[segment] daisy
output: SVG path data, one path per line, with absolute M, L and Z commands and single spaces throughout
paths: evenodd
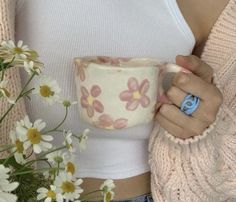
M 45 157 L 47 158 L 48 162 L 52 163 L 53 165 L 57 165 L 62 163 L 63 161 L 62 153 L 59 149 L 58 151 L 55 151 L 46 155 Z
M 14 145 L 13 149 L 12 150 L 12 151 L 14 154 L 15 159 L 17 163 L 22 164 L 23 164 L 27 161 L 25 160 L 23 155 L 27 154 L 26 153 L 26 151 L 25 151 L 23 146 L 23 142 L 21 142 L 18 136 L 15 131 L 10 131 L 10 136 L 11 140 Z
M 112 200 L 113 199 L 115 194 L 113 194 L 115 193 L 111 190 L 115 188 L 115 184 L 114 184 L 113 180 L 109 179 L 107 180 L 105 180 L 103 184 L 100 187 L 101 192 L 102 190 L 102 194 L 104 198 L 103 199 L 104 202 L 108 202 Z
M 79 102 L 75 101 L 72 102 L 66 99 L 63 100 L 59 102 L 62 103 L 64 107 L 71 107 L 69 106 L 74 105 L 78 103 Z
M 37 200 L 40 200 L 45 199 L 44 202 L 49 202 L 57 200 L 55 201 L 59 202 L 63 202 L 63 198 L 61 194 L 58 191 L 57 187 L 53 185 L 50 185 L 50 189 L 49 189 L 42 187 L 37 190 L 38 195 L 37 196 Z
M 76 150 L 74 150 L 72 142 L 73 142 L 72 137 L 73 134 L 72 133 L 69 129 L 69 131 L 65 131 L 64 129 L 63 133 L 63 137 L 64 135 L 65 141 L 63 142 L 63 146 L 64 144 L 70 152 L 74 152 Z
M 13 97 L 12 98 L 10 93 L 7 89 L 8 80 L 3 80 L 1 81 L 0 82 L 0 98 L 3 97 L 7 98 L 8 102 L 12 104 L 15 104 L 15 99 Z
M 33 61 L 29 61 L 29 62 L 24 61 L 24 68 L 26 72 L 30 75 L 32 75 L 35 71 L 35 73 L 40 74 L 41 73 L 41 69 L 38 67 L 36 67 Z
M 52 79 L 46 76 L 41 76 L 40 79 L 38 87 L 37 85 L 33 93 L 36 94 L 40 95 L 43 98 L 44 102 L 50 105 L 51 105 L 55 102 L 59 102 L 60 100 L 59 94 L 61 91 L 61 89 L 58 84 L 56 80 L 52 80 Z
M 17 196 L 11 193 L 8 193 L 14 190 L 18 187 L 19 183 L 17 182 L 11 182 L 11 183 L 8 181 L 10 169 L 5 167 L 1 164 L 0 167 L 0 201 L 16 202 L 17 200 Z
M 15 43 L 11 40 L 7 41 L 3 41 L 1 44 L 1 46 L 11 51 L 15 58 L 18 59 L 26 59 L 28 55 L 30 55 L 28 46 L 27 45 L 23 45 L 23 41 L 21 40 L 18 41 L 17 45 L 15 45 Z
M 88 138 L 87 134 L 91 131 L 87 128 L 87 129 L 84 130 L 82 134 L 79 138 L 79 143 L 78 144 L 79 150 L 80 152 L 86 149 L 86 142 Z
M 83 191 L 79 185 L 83 182 L 82 179 L 79 179 L 75 181 L 72 180 L 72 175 L 69 171 L 69 173 L 61 172 L 56 178 L 54 182 L 54 184 L 60 191 L 60 193 L 62 193 L 63 198 L 67 201 L 71 200 L 72 201 L 79 199 L 80 195 Z
M 44 122 L 40 119 L 36 120 L 33 125 L 31 122 L 30 122 L 28 117 L 25 117 L 25 119 L 17 123 L 16 131 L 19 136 L 20 141 L 23 142 L 23 146 L 25 150 L 29 148 L 31 146 L 33 146 L 33 151 L 38 154 L 39 153 L 43 151 L 47 151 L 47 150 L 52 148 L 52 145 L 47 141 L 52 141 L 53 139 L 53 137 L 49 135 L 43 135 L 40 131 L 46 127 L 46 123 Z
M 63 162 L 65 166 L 65 170 L 67 173 L 71 173 L 73 176 L 74 172 L 75 174 L 76 168 L 74 161 L 75 156 L 67 153 L 64 153 L 63 156 Z

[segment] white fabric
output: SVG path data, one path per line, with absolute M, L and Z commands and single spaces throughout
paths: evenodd
M 18 0 L 17 14 L 16 19 L 16 40 L 22 40 L 32 48 L 39 52 L 41 61 L 45 63 L 45 74 L 55 78 L 60 84 L 63 90 L 63 95 L 74 100 L 76 99 L 74 80 L 73 62 L 73 58 L 77 56 L 98 55 L 133 57 L 155 57 L 172 62 L 174 62 L 177 54 L 187 55 L 191 53 L 195 43 L 194 37 L 190 29 L 184 19 L 175 0 L 148 0 L 144 1 L 130 0 L 45 0 L 41 1 L 37 0 Z M 91 132 L 89 136 L 87 149 L 78 155 L 77 161 L 79 166 L 78 176 L 83 177 L 108 178 L 119 179 L 134 176 L 145 172 L 149 170 L 147 148 L 149 135 L 152 128 L 152 123 L 131 128 L 114 131 L 108 131 L 92 127 L 81 121 L 78 115 L 77 107 L 73 106 L 63 127 L 66 129 L 70 129 L 75 132 L 79 132 L 86 128 L 90 128 Z M 27 103 L 28 112 L 32 121 L 40 117 L 47 122 L 47 127 L 52 127 L 62 119 L 64 115 L 64 108 L 58 105 L 50 107 L 46 107 L 37 99 L 32 97 L 32 101 Z M 23 83 L 27 80 L 26 74 L 22 73 Z M 60 136 L 55 142 L 59 142 Z

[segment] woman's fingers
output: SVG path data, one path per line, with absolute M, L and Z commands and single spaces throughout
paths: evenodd
M 159 112 L 161 115 L 171 122 L 182 128 L 186 129 L 191 132 L 195 134 L 199 134 L 199 135 L 205 130 L 208 125 L 208 123 L 202 121 L 194 117 L 190 116 L 188 116 L 181 111 L 176 106 L 167 104 L 163 104 L 160 109 Z

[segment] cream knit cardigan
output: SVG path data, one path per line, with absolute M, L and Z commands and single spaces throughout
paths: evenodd
M 150 163 L 152 174 L 152 194 L 156 202 L 192 202 L 211 202 L 236 201 L 236 0 L 230 0 L 228 4 L 215 24 L 213 28 L 206 44 L 201 58 L 215 69 L 215 81 L 224 96 L 224 102 L 218 114 L 217 119 L 202 135 L 191 139 L 183 140 L 176 138 L 162 129 L 157 124 L 154 128 L 152 132 L 149 145 Z M 14 20 L 15 0 L 0 0 L 0 40 L 14 38 Z M 3 124 L 0 125 L 1 143 L 7 142 L 9 130 L 14 126 L 14 122 L 22 118 L 25 113 L 25 107 L 22 100 L 14 109 Z M 15 94 L 20 90 L 20 79 L 18 69 L 8 71 L 8 76 L 11 80 L 10 87 L 11 92 Z M 0 114 L 4 113 L 8 107 L 8 103 L 1 100 L 0 105 Z

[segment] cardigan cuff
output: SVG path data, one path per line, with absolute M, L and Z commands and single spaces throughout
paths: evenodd
M 216 120 L 200 135 L 195 136 L 185 139 L 178 138 L 169 133 L 170 132 L 165 131 L 164 133 L 166 137 L 176 144 L 185 145 L 196 143 L 203 139 L 204 139 L 210 135 L 211 133 L 215 128 L 215 127 L 221 119 L 222 111 L 223 111 L 221 106 L 218 112 L 216 118 Z

